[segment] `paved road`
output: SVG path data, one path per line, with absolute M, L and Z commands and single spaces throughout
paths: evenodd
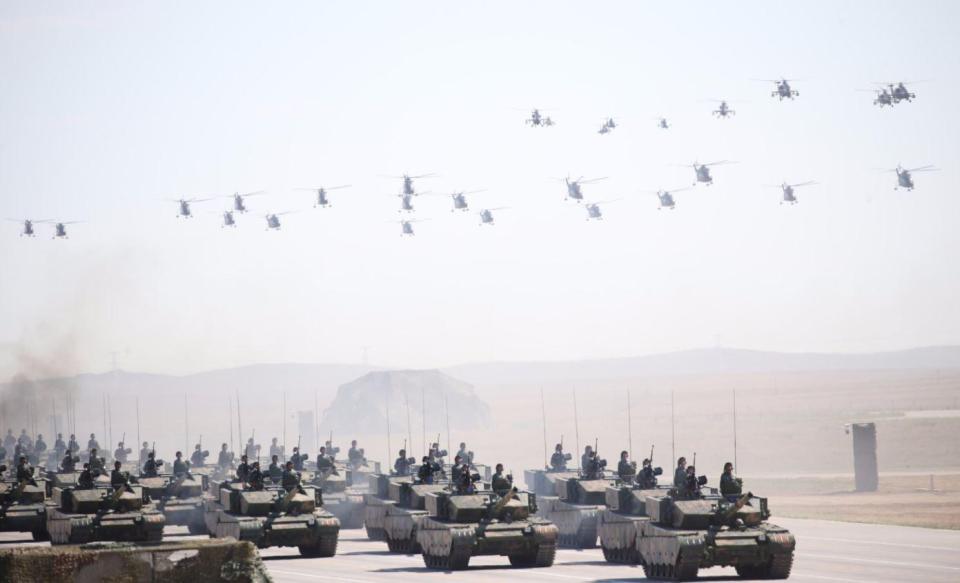
M 960 532 L 930 529 L 781 518 L 775 521 L 797 534 L 798 548 L 791 581 L 855 583 L 921 581 L 952 583 L 960 580 Z M 387 552 L 385 543 L 368 542 L 362 530 L 342 531 L 337 557 L 328 559 L 303 559 L 295 549 L 278 548 L 262 550 L 266 565 L 277 583 L 340 581 L 347 583 L 375 583 L 383 581 L 448 583 L 452 581 L 501 582 L 506 576 L 511 580 L 534 583 L 538 581 L 557 583 L 584 581 L 607 583 L 643 580 L 641 568 L 612 565 L 605 562 L 599 549 L 584 551 L 558 550 L 555 567 L 544 569 L 510 569 L 505 557 L 474 557 L 468 571 L 451 573 L 426 570 L 420 556 L 395 555 Z M 715 568 L 699 572 L 702 580 L 736 580 L 735 570 Z M 12 533 L 0 533 L 0 546 L 23 544 L 23 536 Z M 172 529 L 170 533 L 180 539 L 182 529 Z

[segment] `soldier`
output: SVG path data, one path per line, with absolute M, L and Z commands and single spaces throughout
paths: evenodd
M 241 456 L 241 463 L 237 467 L 236 476 L 239 481 L 243 483 L 248 481 L 250 469 L 247 456 L 245 454 Z
M 16 470 L 16 482 L 21 485 L 25 482 L 35 486 L 37 485 L 33 477 L 34 470 L 28 463 L 26 456 L 19 456 L 18 463 Z
M 95 437 L 94 433 L 90 433 L 90 439 L 88 440 L 87 449 L 90 450 L 96 449 L 99 450 L 100 448 L 99 444 Z
M 683 496 L 694 498 L 700 497 L 700 487 L 694 466 L 689 466 L 686 468 L 685 481 L 685 485 L 683 489 Z
M 110 481 L 112 487 L 116 490 L 127 487 L 128 485 L 128 478 L 125 472 L 121 472 L 122 463 L 119 459 L 114 462 L 114 468 L 111 472 Z
M 126 463 L 128 459 L 128 455 L 132 453 L 132 449 L 124 447 L 124 442 L 120 441 L 117 448 L 114 453 L 114 459 L 122 463 Z
M 398 457 L 395 462 L 394 469 L 395 474 L 399 476 L 406 476 L 410 474 L 410 459 L 407 458 L 405 448 L 398 451 Z
M 280 483 L 281 479 L 282 479 L 283 469 L 280 464 L 278 455 L 273 455 L 271 463 L 269 466 L 268 471 L 269 476 L 272 482 L 276 483 Z
M 271 439 L 270 452 L 271 459 L 275 456 L 280 457 L 284 456 L 283 447 L 277 444 L 278 439 L 275 437 Z
M 465 473 L 469 474 L 469 469 L 463 462 L 463 458 L 459 454 L 455 454 L 454 458 L 454 462 L 451 469 L 450 481 L 454 484 L 458 484 L 462 476 Z
M 289 492 L 300 485 L 300 474 L 294 471 L 292 462 L 287 461 L 283 472 L 281 482 L 283 489 Z
M 191 465 L 195 467 L 204 467 L 206 458 L 210 452 L 201 450 L 201 444 L 196 444 L 195 449 L 191 457 Z
M 733 464 L 730 462 L 724 463 L 723 472 L 720 479 L 720 492 L 728 501 L 735 502 L 739 498 L 742 493 L 742 479 L 734 475 L 733 470 Z
M 218 458 L 218 466 L 222 469 L 228 469 L 233 462 L 233 456 L 228 450 L 228 445 L 225 443 L 223 443 Z
M 106 474 L 105 465 L 105 459 L 97 456 L 98 450 L 95 448 L 91 448 L 89 454 L 89 468 L 94 477 Z
M 680 457 L 677 462 L 677 466 L 674 477 L 673 486 L 678 489 L 683 489 L 686 484 L 686 461 L 685 457 Z
M 138 462 L 141 464 L 145 463 L 149 456 L 151 449 L 149 446 L 148 442 L 144 441 L 142 444 L 139 454 Z
M 443 470 L 439 464 L 430 460 L 429 456 L 423 456 L 421 465 L 418 471 L 418 479 L 421 484 L 434 484 L 434 474 Z
M 495 471 L 491 481 L 491 488 L 497 495 L 502 497 L 504 496 L 513 489 L 512 475 L 504 475 L 503 463 L 497 463 L 495 467 Z
M 71 433 L 69 442 L 67 447 L 69 452 L 76 454 L 80 452 L 80 447 L 75 435 Z
M 43 438 L 42 434 L 38 434 L 36 441 L 34 445 L 34 455 L 38 460 L 45 454 L 47 450 L 47 446 Z
M 428 455 L 431 461 L 437 463 L 443 467 L 444 459 L 447 454 L 445 450 L 440 449 L 439 443 L 435 442 L 429 447 Z
M 182 452 L 178 450 L 175 454 L 175 459 L 173 463 L 173 475 L 177 477 L 189 475 L 190 464 L 182 459 Z
M 350 449 L 348 451 L 348 462 L 355 468 L 364 465 L 366 462 L 363 449 L 357 447 L 357 440 L 352 440 Z
M 66 453 L 61 462 L 60 471 L 66 473 L 71 473 L 75 471 L 75 466 L 80 460 L 78 456 L 75 456 L 70 452 Z
M 251 466 L 249 477 L 249 489 L 256 491 L 262 491 L 265 487 L 263 474 L 260 469 L 259 461 L 255 461 Z
M 254 443 L 254 438 L 250 437 L 247 442 L 245 449 L 245 453 L 248 459 L 252 459 L 254 460 L 258 459 L 261 448 L 260 445 Z
M 62 433 L 58 433 L 55 441 L 54 448 L 54 454 L 57 459 L 61 458 L 65 453 L 67 449 L 66 443 L 64 442 Z
M 1 443 L 0 445 L 0 463 L 1 463 L 5 460 L 7 453 L 6 449 L 5 448 Z
M 618 476 L 623 483 L 627 485 L 632 484 L 636 477 L 636 463 L 628 460 L 628 451 L 625 450 L 620 453 L 620 460 L 618 464 Z
M 473 466 L 473 452 L 467 451 L 465 442 L 461 442 L 459 445 L 459 449 L 456 455 L 460 456 L 462 463 L 463 463 L 469 466 Z
M 598 457 L 597 452 L 591 449 L 590 454 L 585 469 L 585 479 L 590 480 L 604 479 L 604 468 L 606 465 L 606 461 Z
M 326 452 L 331 461 L 333 462 L 335 461 L 335 457 L 340 451 L 340 447 L 334 447 L 331 440 L 327 440 L 325 443 Z
M 19 437 L 18 438 L 18 443 L 28 448 L 32 446 L 33 442 L 27 433 L 26 429 L 22 429 Z
M 77 489 L 94 489 L 94 479 L 89 467 L 89 463 L 83 463 L 83 469 L 77 479 Z
M 12 429 L 8 429 L 8 431 L 4 439 L 3 444 L 6 449 L 11 450 L 13 449 L 17 441 L 13 433 Z
M 580 466 L 582 469 L 586 469 L 588 465 L 591 455 L 591 453 L 593 450 L 592 446 L 586 445 L 584 451 L 581 457 L 581 462 Z
M 329 472 L 333 474 L 336 474 L 333 458 L 327 454 L 327 449 L 325 446 L 321 446 L 316 462 L 317 470 L 319 472 Z
M 651 462 L 649 459 L 645 458 L 642 463 L 642 468 L 637 477 L 638 486 L 642 489 L 654 489 L 657 485 L 657 480 L 655 471 L 651 466 Z
M 150 451 L 147 456 L 147 460 L 144 465 L 142 471 L 142 477 L 157 477 L 159 467 L 164 463 L 160 460 L 156 460 L 154 451 Z
M 293 450 L 293 454 L 291 457 L 290 461 L 293 462 L 294 468 L 297 472 L 302 472 L 304 468 L 304 461 L 308 458 L 308 454 L 299 454 L 299 447 L 294 446 Z M 319 459 L 318 455 L 318 471 L 320 470 Z
M 474 480 L 474 476 L 470 474 L 469 467 L 465 464 L 461 464 L 462 470 L 456 482 L 457 493 L 465 495 L 475 493 Z
M 567 471 L 567 461 L 571 455 L 563 453 L 563 445 L 559 443 L 555 445 L 555 450 L 550 459 L 550 470 L 558 472 L 563 471 Z

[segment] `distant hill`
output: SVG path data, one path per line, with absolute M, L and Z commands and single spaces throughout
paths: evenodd
M 942 346 L 885 352 L 853 354 L 803 353 L 786 353 L 724 348 L 697 349 L 633 357 L 575 361 L 541 362 L 497 362 L 460 365 L 442 369 L 452 375 L 478 385 L 515 384 L 580 380 L 596 380 L 694 374 L 751 373 L 799 371 L 906 370 L 923 369 L 960 369 L 960 346 Z
M 431 426 L 436 426 L 438 420 L 445 420 L 448 412 L 452 422 L 462 429 L 476 429 L 490 424 L 490 407 L 475 394 L 473 386 L 437 370 L 402 370 L 398 371 L 374 371 L 339 387 L 336 397 L 324 412 L 321 424 L 339 434 L 358 432 L 366 434 L 386 433 L 388 406 L 392 431 L 399 435 L 406 435 L 408 423 L 419 432 L 425 414 Z

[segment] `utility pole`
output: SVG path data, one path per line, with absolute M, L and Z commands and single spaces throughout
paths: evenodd
M 734 459 L 734 467 L 739 475 L 739 467 L 737 463 L 737 417 L 736 394 L 736 389 L 734 388 L 732 392 L 733 422 L 733 437 Z
M 674 391 L 675 390 L 671 389 L 671 460 L 672 460 L 676 460 L 675 445 L 675 422 Z M 671 461 L 672 465 L 673 461 Z

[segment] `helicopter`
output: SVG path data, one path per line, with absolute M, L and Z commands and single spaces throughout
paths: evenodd
M 669 124 L 667 119 L 662 117 L 658 118 L 657 117 L 658 122 L 657 124 L 660 129 L 669 129 Z
M 525 124 L 535 127 L 548 127 L 555 124 L 549 116 L 543 116 L 538 109 L 534 108 L 531 113 L 531 117 L 525 120 Z
M 912 174 L 917 172 L 934 171 L 939 170 L 932 165 L 928 165 L 911 169 L 906 169 L 899 165 L 895 169 L 888 170 L 895 173 L 896 171 L 898 184 L 894 189 L 898 190 L 901 188 L 911 191 L 914 189 L 914 183 Z
M 718 109 L 715 110 L 711 113 L 715 116 L 719 118 L 724 118 L 732 116 L 736 114 L 735 110 L 731 109 L 728 104 L 726 100 L 720 100 Z
M 603 216 L 599 205 L 615 202 L 620 199 L 599 201 L 594 203 L 586 203 L 584 208 L 586 209 L 588 215 L 586 220 L 588 221 L 593 219 L 602 220 Z
M 582 176 L 576 180 L 571 181 L 568 175 L 567 177 L 559 180 L 564 180 L 567 188 L 567 192 L 566 197 L 574 200 L 580 203 L 583 199 L 583 195 L 581 185 L 586 184 L 590 184 L 607 179 L 604 177 L 585 180 Z
M 478 213 L 481 221 L 480 226 L 487 225 L 494 226 L 494 220 L 493 211 L 497 211 L 506 209 L 509 207 L 494 207 L 496 208 L 484 209 Z
M 67 232 L 66 225 L 76 224 L 82 221 L 69 221 L 67 222 L 56 222 L 54 226 L 54 238 L 69 238 Z
M 691 187 L 682 188 L 667 190 L 658 190 L 653 192 L 658 198 L 659 203 L 658 210 L 665 208 L 672 210 L 675 210 L 675 200 L 673 194 L 674 193 L 690 189 Z
M 893 96 L 886 88 L 879 89 L 860 89 L 857 91 L 869 91 L 877 94 L 872 103 L 882 108 L 886 106 L 893 106 L 895 103 Z
M 411 219 L 407 220 L 400 220 L 401 230 L 401 236 L 413 236 L 415 235 L 412 223 L 419 222 L 421 221 L 417 219 Z
M 327 196 L 328 191 L 338 189 L 350 187 L 352 185 L 341 185 L 332 187 L 304 188 L 299 188 L 296 190 L 304 190 L 314 192 L 316 195 L 316 200 L 314 204 L 314 208 L 320 207 L 325 208 L 329 206 L 332 206 Z M 412 192 L 412 179 L 410 179 L 409 186 Z M 404 181 L 405 189 L 408 184 L 407 180 Z M 404 177 L 409 179 L 411 177 Z
M 7 218 L 8 221 L 16 222 L 22 224 L 22 229 L 20 233 L 21 238 L 24 236 L 31 237 L 35 236 L 35 232 L 34 225 L 51 222 L 45 219 L 44 220 L 16 219 Z
M 476 191 L 463 192 L 465 191 L 455 192 L 451 194 L 453 205 L 451 212 L 458 210 L 466 211 L 469 210 L 468 203 L 465 195 L 483 192 L 483 190 L 474 190 Z
M 607 118 L 603 123 L 601 127 L 597 132 L 602 135 L 609 133 L 618 126 L 612 118 Z
M 190 205 L 193 203 L 208 201 L 214 199 L 212 197 L 208 198 L 175 199 L 167 199 L 179 203 L 178 218 L 192 218 L 193 216 Z
M 701 182 L 708 186 L 712 185 L 713 179 L 710 173 L 710 166 L 725 164 L 732 162 L 725 160 L 702 164 L 695 162 L 692 165 L 696 175 L 696 181 L 692 184 L 695 186 Z
M 431 173 L 427 174 L 413 176 L 406 174 L 399 176 L 384 176 L 388 178 L 398 178 L 403 180 L 402 191 L 402 195 L 409 195 L 413 196 L 418 194 L 414 188 L 413 181 L 416 179 L 426 178 L 435 176 L 437 175 Z
M 412 203 L 413 197 L 418 195 L 416 194 L 397 194 L 401 201 L 401 208 L 396 212 L 413 212 L 415 209 Z
M 279 217 L 286 214 L 289 214 L 294 211 L 285 211 L 287 212 L 273 213 L 265 214 L 265 218 L 267 223 L 267 230 L 280 230 L 281 224 Z
M 781 102 L 785 99 L 793 100 L 794 98 L 799 96 L 799 92 L 793 89 L 792 88 L 789 83 L 793 80 L 783 78 L 778 80 L 774 79 L 770 80 L 759 80 L 762 81 L 766 81 L 774 83 L 776 85 L 776 89 L 771 93 L 771 97 L 777 97 Z
M 256 196 L 265 194 L 267 191 L 255 191 L 257 192 L 243 193 L 235 192 L 233 195 L 225 195 L 233 199 L 233 210 L 237 212 L 243 213 L 247 212 L 244 199 L 250 196 Z
M 229 227 L 236 227 L 235 219 L 233 213 L 234 211 L 229 210 L 223 212 L 223 223 L 220 228 Z
M 780 203 L 781 205 L 785 203 L 792 205 L 798 202 L 793 189 L 800 187 L 817 184 L 815 181 L 810 181 L 794 184 L 788 184 L 785 182 L 780 185 L 765 185 L 769 187 L 781 188 L 783 197 Z
M 887 83 L 894 104 L 904 101 L 910 102 L 917 97 L 914 93 L 910 92 L 906 87 L 904 82 L 899 82 L 895 85 L 891 83 Z

